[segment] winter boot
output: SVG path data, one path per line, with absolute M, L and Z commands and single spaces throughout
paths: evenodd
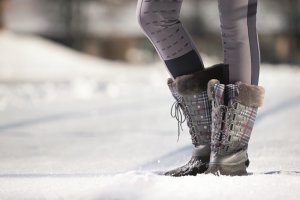
M 228 82 L 228 65 L 222 64 L 218 64 L 202 71 L 187 75 L 179 76 L 175 80 L 171 79 L 168 80 L 168 85 L 171 92 L 176 101 L 173 105 L 171 111 L 171 115 L 178 120 L 178 138 L 179 136 L 182 123 L 186 120 L 194 147 L 195 147 L 191 158 L 189 162 L 183 166 L 165 173 L 165 175 L 176 176 L 197 175 L 198 173 L 202 173 L 206 171 L 208 166 L 211 151 L 210 147 L 211 137 L 211 103 L 208 98 L 207 91 L 207 84 L 210 79 L 216 77 L 225 82 Z
M 212 102 L 212 124 L 211 147 L 211 153 L 209 167 L 205 173 L 211 173 L 217 175 L 247 175 L 246 167 L 247 169 L 249 162 L 247 152 L 248 144 L 256 116 L 258 107 L 262 106 L 264 95 L 264 90 L 262 87 L 254 85 L 249 85 L 239 82 L 235 84 L 228 84 L 226 85 L 222 84 L 217 80 L 211 80 L 208 84 L 208 94 L 209 98 Z

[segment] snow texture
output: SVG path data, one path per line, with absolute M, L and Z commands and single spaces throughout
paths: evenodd
M 177 122 L 169 116 L 169 110 L 173 100 L 166 85 L 167 73 L 161 63 L 151 66 L 135 66 L 101 60 L 78 53 L 36 37 L 16 35 L 9 32 L 0 32 L 0 189 L 0 199 L 168 199 L 281 199 L 298 199 L 300 194 L 300 157 L 299 136 L 300 122 L 299 118 L 300 106 L 300 71 L 298 67 L 262 65 L 261 84 L 266 90 L 265 106 L 260 110 L 249 146 L 250 166 L 248 171 L 252 174 L 244 177 L 233 177 L 206 175 L 176 178 L 157 175 L 153 172 L 169 169 L 184 163 L 189 159 L 192 147 L 186 126 L 177 144 Z M 216 61 L 203 58 L 208 65 Z

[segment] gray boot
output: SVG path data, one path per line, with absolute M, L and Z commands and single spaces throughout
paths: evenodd
M 184 75 L 176 78 L 175 80 L 171 79 L 168 80 L 168 85 L 171 92 L 176 101 L 172 106 L 171 115 L 178 120 L 178 134 L 180 134 L 181 124 L 186 120 L 194 147 L 195 147 L 190 161 L 185 165 L 176 169 L 166 172 L 165 175 L 176 176 L 197 175 L 198 173 L 202 173 L 206 171 L 208 166 L 211 151 L 210 147 L 211 137 L 211 103 L 208 98 L 207 91 L 207 83 L 211 78 L 218 77 L 225 82 L 227 82 L 228 72 L 228 65 L 220 64 L 189 75 Z
M 211 152 L 209 168 L 205 173 L 212 173 L 216 175 L 246 175 L 247 173 L 246 168 L 248 167 L 249 163 L 247 152 L 248 144 L 254 124 L 257 112 L 257 110 L 262 104 L 264 96 L 264 88 L 254 85 L 249 85 L 238 82 L 235 84 L 228 84 L 226 85 L 222 84 L 217 80 L 211 80 L 208 84 L 208 94 L 209 98 L 212 102 L 212 125 L 211 148 Z

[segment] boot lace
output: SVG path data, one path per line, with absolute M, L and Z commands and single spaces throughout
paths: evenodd
M 186 114 L 185 116 L 184 112 L 182 108 L 183 106 L 179 101 L 175 101 L 172 106 L 171 109 L 171 113 L 170 111 L 171 116 L 177 120 L 178 124 L 178 136 L 177 141 L 178 143 L 181 131 L 183 131 L 182 125 L 186 120 Z
M 191 117 L 188 111 L 188 106 L 184 104 L 182 98 L 178 98 L 173 104 L 171 108 L 171 116 L 177 120 L 178 124 L 178 136 L 177 141 L 178 143 L 181 131 L 183 131 L 182 124 L 186 121 L 189 128 L 189 130 L 193 144 L 196 144 L 197 142 L 195 131 Z

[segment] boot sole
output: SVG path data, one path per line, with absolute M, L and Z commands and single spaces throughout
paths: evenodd
M 247 168 L 246 164 L 244 163 L 240 163 L 242 164 L 232 165 L 214 164 L 210 164 L 209 169 L 204 173 L 207 174 L 221 175 L 232 176 L 243 176 L 248 175 L 246 168 Z

